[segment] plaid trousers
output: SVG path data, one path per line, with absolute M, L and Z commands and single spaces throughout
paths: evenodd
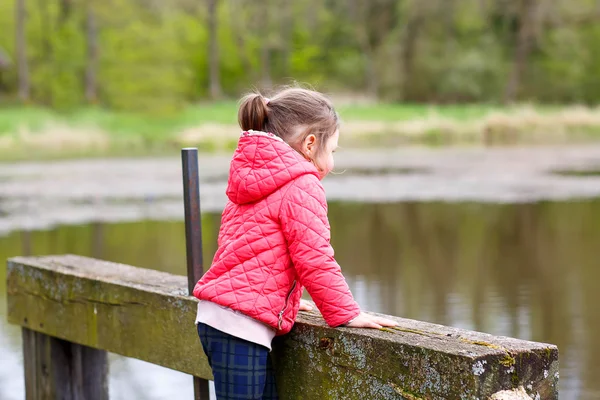
M 274 374 L 268 348 L 236 337 L 220 331 L 200 322 L 197 326 L 198 332 L 203 348 L 213 372 L 217 400 L 244 400 L 249 399 L 278 400 Z

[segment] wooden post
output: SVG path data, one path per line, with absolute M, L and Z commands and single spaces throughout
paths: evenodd
M 198 159 L 198 152 L 196 148 L 184 148 L 182 151 L 182 161 L 184 204 L 187 260 L 188 294 L 192 294 L 195 284 L 201 277 L 203 273 L 202 240 L 199 186 Z M 209 400 L 209 389 L 208 380 L 194 377 L 194 400 Z
M 46 335 L 23 327 L 22 331 L 26 396 L 26 400 L 108 400 L 109 396 L 108 387 L 108 369 L 107 352 L 80 345 Z

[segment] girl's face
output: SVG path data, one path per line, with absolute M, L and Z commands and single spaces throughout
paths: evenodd
M 339 133 L 337 129 L 333 136 L 330 137 L 327 142 L 324 149 L 320 154 L 317 161 L 315 160 L 321 174 L 321 178 L 324 178 L 327 174 L 333 170 L 334 166 L 334 158 L 333 154 L 338 147 Z
M 315 136 L 311 134 L 305 140 L 303 144 L 303 154 L 314 163 L 318 170 L 321 178 L 322 179 L 330 172 L 334 169 L 334 159 L 333 154 L 338 146 L 339 134 L 339 130 L 335 130 L 337 131 L 329 138 L 327 142 L 323 144 L 324 148 L 317 152 L 317 142 Z M 318 153 L 316 157 L 314 155 Z

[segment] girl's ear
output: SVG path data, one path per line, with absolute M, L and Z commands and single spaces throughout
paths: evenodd
M 302 147 L 303 152 L 305 156 L 309 159 L 312 159 L 316 151 L 316 136 L 313 134 L 309 134 L 304 140 Z

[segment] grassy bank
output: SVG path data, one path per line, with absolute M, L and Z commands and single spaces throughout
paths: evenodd
M 239 130 L 236 125 L 237 104 L 232 102 L 193 105 L 172 115 L 148 115 L 117 113 L 97 108 L 87 108 L 64 114 L 40 108 L 28 107 L 0 109 L 0 157 L 5 160 L 75 156 L 112 155 L 152 155 L 173 153 L 182 146 L 193 145 L 209 151 L 234 148 Z M 340 105 L 339 111 L 343 121 L 343 145 L 347 147 L 356 146 L 385 146 L 412 143 L 431 145 L 466 144 L 488 144 L 549 143 L 600 138 L 600 109 L 580 107 L 554 107 L 524 106 L 502 107 L 483 105 L 461 105 L 439 106 L 384 104 Z

